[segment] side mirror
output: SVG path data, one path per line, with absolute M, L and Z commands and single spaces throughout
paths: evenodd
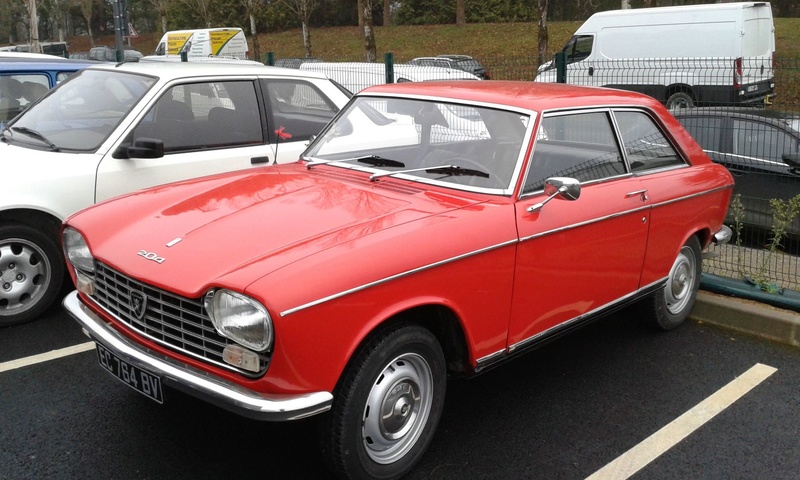
M 139 138 L 133 142 L 133 145 L 128 147 L 127 150 L 128 158 L 160 158 L 164 156 L 164 145 L 162 140 L 151 138 Z
M 551 177 L 546 180 L 545 184 L 544 193 L 549 196 L 544 200 L 527 208 L 527 212 L 536 212 L 542 209 L 544 205 L 557 196 L 562 199 L 572 201 L 576 200 L 580 197 L 581 189 L 580 183 L 577 179 L 566 177 Z

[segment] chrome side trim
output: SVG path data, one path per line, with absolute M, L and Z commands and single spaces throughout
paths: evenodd
M 554 333 L 559 330 L 563 329 L 597 314 L 604 310 L 609 309 L 619 304 L 623 303 L 665 283 L 668 277 L 665 277 L 637 290 L 614 301 L 562 323 L 554 326 L 544 331 L 538 333 L 521 341 L 509 346 L 507 350 L 509 354 L 514 353 L 516 350 L 526 346 Z
M 552 234 L 584 226 L 635 213 L 651 209 L 652 205 L 646 205 L 637 208 L 608 215 L 603 217 L 599 217 L 577 223 L 538 233 L 521 238 L 520 242 L 526 241 Z
M 492 364 L 491 363 L 504 357 L 506 353 L 506 348 L 498 351 L 476 360 L 477 369 L 480 369 L 482 365 Z
M 209 375 L 205 372 L 147 349 L 125 337 L 115 330 L 80 300 L 77 291 L 73 291 L 64 298 L 63 305 L 66 310 L 80 325 L 88 336 L 105 347 L 126 362 L 161 377 L 163 382 L 172 387 L 233 412 L 253 419 L 273 421 L 284 421 L 308 417 L 329 410 L 334 396 L 329 392 L 323 391 L 292 395 L 269 395 L 249 390 L 234 383 Z
M 519 241 L 515 238 L 508 241 L 481 249 L 463 254 L 409 270 L 362 285 L 330 295 L 284 311 L 280 313 L 281 318 L 293 313 L 354 293 L 385 283 L 413 274 L 466 258 L 517 243 Z

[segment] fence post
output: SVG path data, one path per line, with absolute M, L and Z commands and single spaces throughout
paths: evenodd
M 389 52 L 384 54 L 385 74 L 386 83 L 394 83 L 394 64 L 393 53 Z
M 554 60 L 556 65 L 556 83 L 566 83 L 566 52 L 561 51 L 555 54 Z
M 266 53 L 265 62 L 266 65 L 270 66 L 274 66 L 275 62 L 275 57 L 274 52 L 271 51 Z
M 180 55 L 181 62 L 187 62 L 188 60 L 188 52 L 186 51 L 182 51 L 181 50 Z

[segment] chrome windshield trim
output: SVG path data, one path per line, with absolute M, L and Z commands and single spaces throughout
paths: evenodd
M 547 336 L 555 331 L 560 330 L 571 325 L 601 312 L 616 305 L 624 302 L 639 295 L 644 292 L 665 283 L 668 277 L 665 277 L 642 287 L 631 293 L 576 317 L 570 320 L 561 323 L 518 342 L 508 347 L 507 352 L 510 354 L 517 350 L 542 338 Z
M 445 259 L 443 260 L 402 272 L 371 282 L 346 290 L 291 308 L 280 313 L 280 317 L 284 317 L 302 310 L 357 292 L 379 285 L 413 274 L 453 262 L 479 254 L 518 243 L 518 239 L 514 239 L 484 248 Z
M 270 395 L 249 390 L 239 385 L 214 376 L 169 357 L 157 353 L 144 347 L 125 337 L 81 301 L 76 290 L 64 297 L 63 305 L 66 310 L 80 325 L 88 336 L 105 347 L 126 362 L 161 377 L 165 384 L 238 414 L 251 418 L 270 421 L 283 421 L 304 418 L 329 410 L 334 396 L 330 392 L 322 391 L 302 394 Z

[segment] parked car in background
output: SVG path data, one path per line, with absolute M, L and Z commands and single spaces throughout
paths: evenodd
M 433 66 L 449 68 L 457 68 L 470 73 L 484 80 L 489 80 L 490 76 L 485 67 L 479 62 L 472 57 L 467 55 L 439 55 L 434 57 L 421 57 L 415 58 L 408 62 L 409 65 L 414 65 Z
M 694 108 L 676 110 L 672 112 L 702 147 L 712 160 L 728 168 L 736 180 L 734 193 L 740 195 L 744 213 L 741 223 L 769 230 L 774 225 L 770 199 L 789 200 L 800 193 L 800 115 L 756 108 Z M 788 233 L 800 237 L 800 218 L 790 225 Z M 733 221 L 733 211 L 729 209 L 729 221 Z
M 40 54 L 8 53 L 2 52 L 0 56 L 0 124 L 7 122 L 45 94 L 59 83 L 78 71 L 97 62 L 75 61 L 51 55 Z
M 181 53 L 185 53 L 189 57 L 215 57 L 248 59 L 249 47 L 243 29 L 236 27 L 223 27 L 201 29 L 170 31 L 165 33 L 159 42 L 154 53 L 155 56 L 169 56 L 180 57 Z
M 89 51 L 87 55 L 87 59 L 108 62 L 117 62 L 117 49 L 106 46 L 94 46 Z M 138 61 L 143 55 L 138 51 L 130 47 L 123 47 L 123 61 Z
M 259 65 L 139 63 L 101 64 L 83 70 L 6 125 L 0 137 L 0 155 L 3 178 L 9 179 L 0 190 L 0 297 L 0 326 L 31 320 L 54 302 L 65 275 L 58 240 L 58 226 L 68 215 L 91 204 L 141 188 L 219 172 L 296 161 L 309 142 L 345 104 L 351 95 L 322 75 Z
M 280 58 L 275 60 L 274 66 L 278 67 L 291 68 L 299 68 L 303 63 L 312 62 L 319 62 L 323 61 L 315 57 L 296 57 L 292 58 Z
M 355 62 L 304 62 L 299 65 L 300 70 L 321 73 L 339 83 L 352 92 L 357 92 L 369 86 L 384 84 L 387 80 L 386 66 L 381 63 Z M 476 76 L 457 68 L 450 68 L 404 64 L 393 64 L 393 82 L 396 83 L 447 80 L 481 80 Z
M 34 53 L 38 53 L 57 56 L 64 58 L 70 58 L 68 47 L 66 42 L 40 42 L 38 50 L 29 44 L 25 44 L 1 47 L 0 46 L 0 51 L 11 52 Z
M 711 161 L 674 118 L 655 99 L 630 92 L 528 82 L 455 82 L 392 83 L 362 90 L 311 144 L 300 162 L 264 169 L 230 173 L 137 192 L 85 210 L 65 221 L 63 240 L 70 273 L 77 288 L 63 304 L 96 344 L 101 367 L 156 402 L 168 401 L 171 386 L 248 417 L 266 420 L 288 420 L 320 414 L 320 448 L 332 471 L 344 478 L 398 478 L 413 469 L 433 437 L 445 402 L 446 374 L 473 376 L 618 308 L 636 302 L 644 318 L 658 329 L 674 329 L 685 320 L 695 301 L 701 270 L 701 250 L 715 240 L 725 242 L 731 230 L 722 225 L 734 182 L 727 170 Z

